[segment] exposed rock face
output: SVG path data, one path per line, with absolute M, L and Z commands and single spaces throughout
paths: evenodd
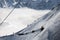
M 42 9 L 51 9 L 53 6 L 58 4 L 59 2 L 60 4 L 60 0 L 0 0 L 0 7 L 3 8 L 14 8 L 14 7 L 18 2 L 18 6 L 17 4 L 16 8 L 25 7 L 36 9 L 39 9 L 37 10 Z

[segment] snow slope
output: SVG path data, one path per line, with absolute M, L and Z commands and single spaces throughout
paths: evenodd
M 34 21 L 34 23 L 31 24 L 35 24 L 35 26 L 32 25 L 33 26 L 29 25 L 29 27 L 26 27 L 26 28 L 18 32 L 17 33 L 9 36 L 0 37 L 0 40 L 60 40 L 60 6 L 57 6 L 51 11 L 47 14 L 46 15 L 39 18 L 39 20 L 37 19 L 37 21 Z M 41 29 L 39 27 L 42 27 L 43 25 L 44 28 L 43 31 L 37 29 Z M 36 30 L 38 30 L 38 31 L 33 31 L 32 29 L 36 28 Z M 31 33 L 28 33 L 28 32 L 31 32 Z M 37 23 L 35 24 L 35 22 Z M 31 28 L 29 29 L 29 28 Z M 21 33 L 23 33 L 21 34 Z M 38 21 L 38 22 L 37 21 Z M 32 31 L 31 31 L 32 30 Z M 33 32 L 32 31 L 33 31 Z M 24 33 L 24 34 L 23 34 Z M 20 34 L 20 35 L 19 34 Z
M 60 6 L 55 7 L 52 11 L 51 11 L 49 13 L 37 19 L 36 21 L 34 21 L 34 23 L 33 23 L 24 29 L 18 32 L 17 33 L 9 36 L 0 37 L 0 40 L 59 40 L 60 38 L 59 37 L 60 37 Z M 40 29 L 39 27 L 42 27 L 42 26 L 44 27 L 43 31 L 39 30 Z M 34 31 L 34 32 L 32 32 L 34 28 L 34 30 L 38 30 L 38 31 Z M 33 26 L 35 24 L 35 26 Z M 28 33 L 31 32 L 31 33 Z M 35 23 L 36 23 L 36 24 Z M 24 33 L 24 34 L 23 34 Z
M 15 9 L 11 14 L 4 22 L 2 25 L 0 25 L 0 36 L 3 36 L 10 35 L 19 31 L 27 27 L 27 25 L 32 24 L 30 23 L 34 23 L 32 22 L 37 19 L 38 18 L 39 18 L 49 12 L 51 10 L 36 10 L 25 7 L 23 8 Z M 3 20 L 8 14 L 12 9 L 4 8 L 6 9 L 0 8 L 0 20 L 1 18 L 0 23 L 3 21 Z

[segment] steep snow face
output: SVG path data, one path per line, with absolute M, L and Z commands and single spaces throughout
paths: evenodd
M 55 9 L 49 13 L 52 13 L 53 17 L 52 15 L 51 18 L 47 21 L 45 22 L 47 23 L 43 22 L 46 23 L 41 26 L 45 27 L 44 31 L 40 33 L 40 34 L 35 37 L 36 40 L 59 40 L 60 38 L 60 30 L 59 32 L 60 28 L 60 6 L 58 7 L 56 8 L 58 9 Z M 47 16 L 47 18 L 48 18 L 48 17 Z
M 31 32 L 31 34 L 28 34 L 28 36 L 26 35 L 26 36 L 24 35 L 22 36 L 22 40 L 24 38 L 28 40 L 56 40 L 56 39 L 59 40 L 60 39 L 60 31 L 59 30 L 60 30 L 60 6 L 57 7 L 56 8 L 54 8 L 54 10 L 51 11 L 48 13 L 48 15 L 47 14 L 41 18 L 40 18 L 40 20 L 37 20 L 38 21 L 38 23 L 34 24 L 36 21 L 33 23 L 33 25 L 32 24 L 31 25 L 29 25 L 30 27 L 28 27 L 25 29 L 21 31 L 19 33 L 17 33 L 18 35 L 19 33 L 28 33 Z M 32 33 L 33 30 L 38 30 L 39 28 L 43 26 L 44 27 L 44 30 L 40 32 L 35 32 L 39 34 L 35 34 L 35 33 L 34 34 Z M 32 39 L 30 35 L 32 35 Z M 21 36 L 19 36 L 21 38 Z M 48 16 L 46 17 L 46 16 Z M 25 36 L 25 37 L 24 36 Z M 33 37 L 34 36 L 34 37 Z M 26 38 L 25 38 L 26 37 Z M 31 39 L 30 38 L 31 38 Z
M 9 16 L 4 22 L 2 25 L 0 25 L 0 36 L 3 36 L 10 35 L 19 31 L 27 27 L 27 25 L 31 24 L 33 21 L 42 16 L 49 12 L 51 10 L 36 10 L 25 7 L 24 8 L 16 9 L 10 14 L 12 15 L 9 15 Z M 8 14 L 12 9 L 4 8 L 6 9 L 0 8 L 0 21 L 1 19 L 0 23 L 3 21 L 3 20 Z

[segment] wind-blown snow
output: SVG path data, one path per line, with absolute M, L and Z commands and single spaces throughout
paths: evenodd
M 33 21 L 42 16 L 48 13 L 50 10 L 36 10 L 24 7 L 24 8 L 15 9 L 10 16 L 6 19 L 2 25 L 0 25 L 0 36 L 10 35 L 19 31 L 27 27 L 27 25 L 31 24 Z M 1 8 L 0 11 L 0 20 L 1 18 L 0 24 L 2 21 L 8 14 L 12 9 L 4 8 L 6 9 Z

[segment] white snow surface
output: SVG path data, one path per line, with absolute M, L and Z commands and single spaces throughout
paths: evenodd
M 14 10 L 4 22 L 2 25 L 0 25 L 0 37 L 3 36 L 10 35 L 19 31 L 27 27 L 27 25 L 31 24 L 31 23 L 35 21 L 33 20 L 37 20 L 36 19 L 41 17 L 51 11 L 49 10 L 36 10 L 25 7 L 23 8 L 18 8 Z M 9 9 L 11 8 L 0 8 L 0 23 L 2 22 L 2 21 L 8 14 L 12 9 L 13 8 Z

